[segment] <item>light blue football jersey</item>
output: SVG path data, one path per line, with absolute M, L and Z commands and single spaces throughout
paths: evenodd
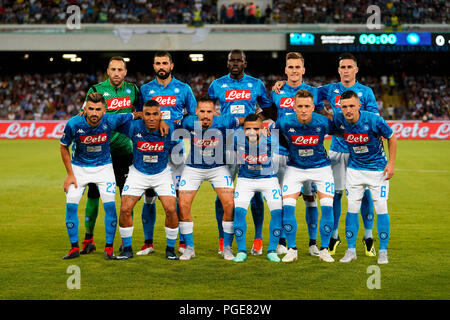
M 382 117 L 373 113 L 365 111 L 360 111 L 360 118 L 357 123 L 353 125 L 346 121 L 342 112 L 335 116 L 333 120 L 335 124 L 336 129 L 344 135 L 343 140 L 347 143 L 349 152 L 349 158 L 348 167 L 357 170 L 383 171 L 387 164 L 387 158 L 383 146 L 382 137 L 388 139 L 392 137 L 393 131 Z
M 78 166 L 89 167 L 95 167 L 105 165 L 112 163 L 110 151 L 110 140 L 112 132 L 133 119 L 133 114 L 104 114 L 98 126 L 92 127 L 86 120 L 86 116 L 77 115 L 71 118 L 66 124 L 62 138 L 60 139 L 60 143 L 66 146 L 70 146 L 73 142 L 72 149 L 72 156 L 71 163 Z

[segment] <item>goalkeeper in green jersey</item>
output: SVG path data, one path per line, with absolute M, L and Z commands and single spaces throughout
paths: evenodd
M 107 113 L 131 113 L 138 107 L 139 99 L 139 90 L 136 85 L 125 81 L 124 80 L 127 73 L 126 64 L 123 58 L 119 56 L 110 58 L 107 70 L 108 79 L 91 87 L 87 93 L 96 92 L 103 94 L 106 102 Z M 110 143 L 112 162 L 117 185 L 121 195 L 129 167 L 132 163 L 133 159 L 133 149 L 131 141 L 126 135 L 117 132 L 113 132 Z M 94 230 L 99 208 L 99 199 L 100 195 L 97 186 L 89 183 L 87 201 L 85 211 L 85 222 L 86 232 L 81 254 L 86 254 L 90 253 L 96 249 L 95 243 L 93 238 Z

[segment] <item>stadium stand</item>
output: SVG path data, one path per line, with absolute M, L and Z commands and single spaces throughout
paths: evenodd
M 397 0 L 362 1 L 350 0 L 307 0 L 303 1 L 291 0 L 273 0 L 271 5 L 261 8 L 255 3 L 235 1 L 231 1 L 228 5 L 223 4 L 219 6 L 218 0 L 206 0 L 202 1 L 188 0 L 154 0 L 150 1 L 142 0 L 104 0 L 100 1 L 88 0 L 79 1 L 71 0 L 49 0 L 45 1 L 27 0 L 0 0 L 0 24 L 64 24 L 68 17 L 66 10 L 69 5 L 79 5 L 81 12 L 81 23 L 96 23 L 193 24 L 203 23 L 212 24 L 254 24 L 277 23 L 365 23 L 367 16 L 366 10 L 369 5 L 374 4 L 379 6 L 383 13 L 385 26 L 395 27 L 403 23 L 432 23 L 443 24 L 448 23 L 450 15 L 450 5 L 448 1 L 442 0 L 426 0 L 422 1 L 410 0 L 403 1 Z M 202 7 L 195 6 L 201 2 Z

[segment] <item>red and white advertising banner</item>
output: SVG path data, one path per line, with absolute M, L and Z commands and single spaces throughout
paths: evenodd
M 67 120 L 55 121 L 30 121 L 20 120 L 16 121 L 0 120 L 0 139 L 60 139 L 63 133 L 64 128 Z M 431 121 L 427 122 L 415 121 L 388 121 L 388 123 L 396 135 L 398 139 L 433 140 L 450 140 L 450 121 Z

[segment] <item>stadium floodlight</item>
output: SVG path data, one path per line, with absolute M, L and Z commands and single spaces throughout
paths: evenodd
M 203 54 L 190 54 L 189 57 L 191 61 L 197 62 L 204 61 L 204 57 Z
M 49 60 L 51 62 L 53 62 L 54 58 L 52 57 L 50 57 Z
M 75 59 L 77 56 L 77 54 L 64 54 L 62 55 L 63 59 Z
M 129 57 L 125 57 L 124 59 L 123 57 L 124 62 L 130 62 L 131 59 Z
M 80 57 L 73 57 L 75 58 L 71 58 L 70 61 L 73 62 L 81 62 L 82 60 L 82 58 Z

